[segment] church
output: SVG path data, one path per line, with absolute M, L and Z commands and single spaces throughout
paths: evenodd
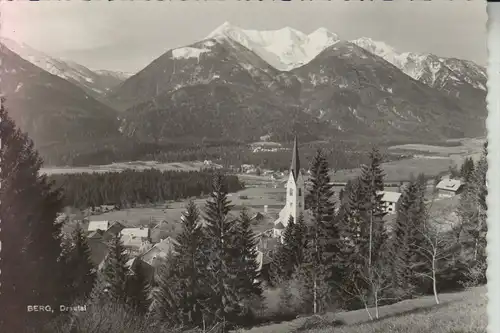
M 298 149 L 297 137 L 295 137 L 294 142 L 291 165 L 288 180 L 286 184 L 286 198 L 285 205 L 279 214 L 279 217 L 274 221 L 273 237 L 278 238 L 282 241 L 283 234 L 288 224 L 291 215 L 296 222 L 300 214 L 304 214 L 305 198 L 305 181 L 301 170 Z

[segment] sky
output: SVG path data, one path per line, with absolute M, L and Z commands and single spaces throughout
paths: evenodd
M 0 35 L 26 44 L 49 55 L 69 59 L 92 69 L 105 69 L 135 73 L 168 50 L 190 44 L 200 40 L 226 21 L 243 29 L 272 30 L 288 26 L 308 34 L 318 28 L 323 27 L 347 40 L 365 37 L 383 41 L 402 52 L 432 53 L 445 57 L 455 57 L 474 61 L 481 65 L 487 65 L 487 17 L 485 1 L 451 1 L 447 0 L 390 2 L 386 1 L 363 2 L 341 1 L 262 2 L 250 1 L 151 1 L 46 1 L 37 2 L 17 1 L 0 3 L 1 22 Z

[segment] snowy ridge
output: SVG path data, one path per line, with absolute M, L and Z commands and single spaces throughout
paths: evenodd
M 484 69 L 470 61 L 446 58 L 440 58 L 432 54 L 421 54 L 410 52 L 400 53 L 392 47 L 383 42 L 373 40 L 369 38 L 363 37 L 350 42 L 384 59 L 395 66 L 414 79 L 422 81 L 433 87 L 437 85 L 440 77 L 439 73 L 446 74 L 447 78 L 456 81 L 464 81 L 478 89 L 486 90 L 485 85 L 480 81 L 486 81 L 486 73 Z
M 110 77 L 117 81 L 123 81 L 132 75 L 124 73 L 117 73 L 110 71 L 93 71 L 86 67 L 72 61 L 65 60 L 50 56 L 31 47 L 23 43 L 19 43 L 10 39 L 1 37 L 0 43 L 25 60 L 46 71 L 61 78 L 71 81 L 80 86 L 88 91 L 92 91 L 101 95 L 108 88 L 100 82 L 103 78 Z
M 283 71 L 288 71 L 301 66 L 309 62 L 325 49 L 339 41 L 338 36 L 323 28 L 318 29 L 312 33 L 308 35 L 289 27 L 270 31 L 244 30 L 227 22 L 217 28 L 206 37 L 208 39 L 229 39 L 242 45 L 254 52 L 276 69 Z

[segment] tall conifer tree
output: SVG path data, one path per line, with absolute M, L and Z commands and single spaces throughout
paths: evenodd
M 421 187 L 417 181 L 409 183 L 402 195 L 397 208 L 397 214 L 394 227 L 392 231 L 391 245 L 392 251 L 392 268 L 394 285 L 399 297 L 405 298 L 414 296 L 418 288 L 417 282 L 414 277 L 418 270 L 421 271 L 427 269 L 422 267 L 415 267 L 422 261 L 418 254 L 425 241 L 421 236 L 425 226 L 425 208 L 423 204 L 423 198 L 420 193 Z
M 208 273 L 207 275 L 211 290 L 209 299 L 205 303 L 206 308 L 216 322 L 220 323 L 224 326 L 235 319 L 235 315 L 241 311 L 241 306 L 235 286 L 238 277 L 237 272 L 237 250 L 235 243 L 237 239 L 236 234 L 236 223 L 228 215 L 232 207 L 228 198 L 223 176 L 219 174 L 215 174 L 213 182 L 213 191 L 206 203 L 205 207 L 206 233 L 209 244 L 210 258 L 208 265 Z
M 235 244 L 239 251 L 237 271 L 238 276 L 237 285 L 238 295 L 245 305 L 242 311 L 241 315 L 246 318 L 254 315 L 251 308 L 252 301 L 257 302 L 262 302 L 262 289 L 259 271 L 259 264 L 257 261 L 257 251 L 256 247 L 257 243 L 255 235 L 251 228 L 251 220 L 245 208 L 244 210 L 243 208 L 237 221 L 237 239 Z
M 29 138 L 17 128 L 5 109 L 5 101 L 2 97 L 0 109 L 0 161 L 1 165 L 0 174 L 0 214 L 1 228 L 0 235 L 1 245 L 0 278 L 1 283 L 0 290 L 0 331 L 11 332 L 20 332 L 26 329 L 26 325 L 37 325 L 36 320 L 45 321 L 53 314 L 47 313 L 28 313 L 26 306 L 32 304 L 51 304 L 55 309 L 58 304 L 66 304 L 65 291 L 61 287 L 64 283 L 56 272 L 62 272 L 64 268 L 61 258 L 61 224 L 55 223 L 57 215 L 63 207 L 60 193 L 55 191 L 45 176 L 39 173 L 42 161 Z
M 119 303 L 125 304 L 127 300 L 127 287 L 128 269 L 127 264 L 128 258 L 125 252 L 125 249 L 119 233 L 109 242 L 108 249 L 108 253 L 104 263 L 103 271 L 102 271 L 104 280 L 107 285 L 107 297 L 109 301 Z
M 204 281 L 208 259 L 203 250 L 204 236 L 200 219 L 200 214 L 198 209 L 194 202 L 190 200 L 182 217 L 183 230 L 177 238 L 177 243 L 174 250 L 177 254 L 177 264 L 175 268 L 178 272 L 178 277 L 181 281 L 182 289 L 180 297 L 180 306 L 182 313 L 182 317 L 185 325 L 190 325 L 201 326 L 203 318 L 203 311 L 200 303 L 206 296 Z
M 312 162 L 311 167 L 310 185 L 308 194 L 312 221 L 309 234 L 309 240 L 310 258 L 312 262 L 310 266 L 313 289 L 313 313 L 320 311 L 319 305 L 324 302 L 324 297 L 331 296 L 324 292 L 321 286 L 325 285 L 327 280 L 332 286 L 336 283 L 340 281 L 340 272 L 338 264 L 341 248 L 340 230 L 335 217 L 335 205 L 333 201 L 334 195 L 333 185 L 330 180 L 328 162 L 321 150 L 318 150 Z
M 84 231 L 81 227 L 80 223 L 77 223 L 68 242 L 67 249 L 64 254 L 65 266 L 64 274 L 67 280 L 66 286 L 71 300 L 85 300 L 90 294 L 96 280 L 96 268 L 91 261 L 90 256 L 91 254 L 89 245 Z

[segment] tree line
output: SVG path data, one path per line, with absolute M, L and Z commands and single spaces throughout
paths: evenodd
M 65 174 L 49 176 L 49 181 L 53 182 L 55 187 L 60 189 L 64 194 L 64 205 L 82 209 L 104 205 L 116 205 L 120 207 L 129 207 L 139 204 L 145 204 L 162 202 L 168 200 L 176 200 L 205 195 L 211 191 L 213 171 L 209 170 L 203 171 L 162 171 L 153 169 L 139 171 L 135 170 L 127 170 L 120 172 Z M 228 175 L 226 179 L 229 192 L 235 192 L 242 189 L 244 184 L 240 182 L 237 176 Z
M 232 206 L 228 198 L 227 178 L 214 174 L 210 195 L 202 212 L 191 202 L 182 217 L 183 232 L 178 236 L 174 250 L 151 276 L 138 260 L 131 266 L 120 239 L 115 237 L 108 245 L 108 254 L 100 270 L 91 263 L 89 243 L 81 228 L 77 227 L 70 237 L 62 236 L 61 229 L 64 222 L 53 222 L 64 206 L 63 192 L 38 172 L 43 163 L 28 137 L 18 130 L 2 106 L 0 111 L 1 167 L 0 209 L 2 245 L 0 309 L 0 330 L 10 332 L 54 332 L 146 332 L 175 331 L 196 328 L 206 331 L 216 326 L 221 333 L 238 326 L 252 325 L 265 305 L 263 288 L 279 290 L 282 311 L 315 315 L 329 310 L 364 308 L 372 319 L 377 318 L 380 305 L 432 292 L 439 304 L 439 293 L 451 282 L 467 286 L 485 283 L 486 253 L 486 146 L 478 163 L 473 167 L 458 209 L 459 222 L 449 230 L 440 227 L 430 213 L 431 205 L 424 200 L 424 176 L 419 176 L 404 188 L 394 222 L 387 224 L 380 193 L 384 185 L 380 151 L 372 149 L 360 176 L 347 185 L 341 200 L 335 197 L 328 173 L 330 167 L 324 153 L 319 150 L 313 159 L 306 200 L 311 219 L 306 221 L 303 215 L 288 224 L 282 243 L 274 255 L 270 282 L 262 283 L 258 276 L 254 236 L 245 210 L 236 218 L 229 217 Z M 86 312 L 59 313 L 57 306 L 62 305 L 89 305 Z M 28 312 L 27 305 L 50 305 L 54 311 Z
M 361 175 L 346 185 L 340 200 L 335 200 L 328 173 L 328 164 L 321 152 L 316 155 L 311 170 L 311 184 L 306 204 L 312 215 L 311 221 L 306 223 L 302 215 L 295 221 L 291 218 L 284 233 L 283 241 L 274 258 L 272 273 L 274 285 L 280 288 L 281 307 L 287 311 L 305 311 L 309 313 L 319 313 L 332 309 L 355 309 L 364 308 L 372 320 L 379 317 L 378 309 L 380 305 L 391 303 L 425 294 L 433 294 L 439 304 L 439 292 L 486 283 L 486 189 L 487 151 L 485 147 L 478 165 L 474 167 L 471 159 L 466 160 L 462 169 L 462 176 L 466 185 L 458 210 L 459 220 L 457 224 L 446 224 L 431 216 L 432 205 L 437 201 L 425 199 L 426 177 L 422 174 L 409 182 L 403 189 L 394 221 L 386 221 L 380 191 L 384 190 L 384 174 L 380 166 L 381 156 L 375 148 L 370 154 L 370 163 L 363 165 Z

